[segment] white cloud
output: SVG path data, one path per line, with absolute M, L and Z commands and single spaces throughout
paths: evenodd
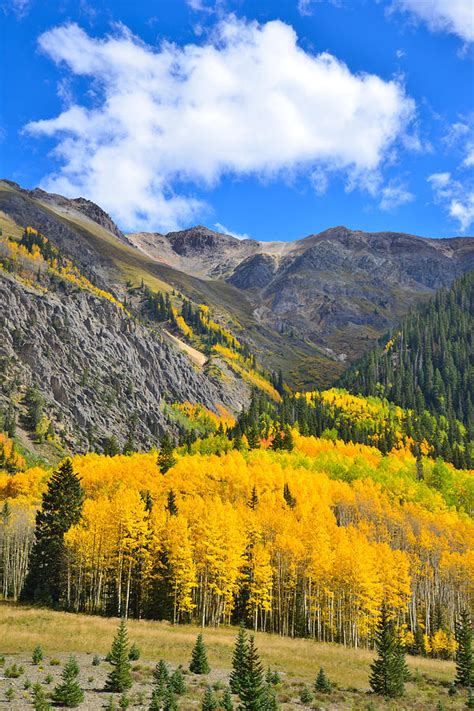
M 311 15 L 315 5 L 323 2 L 327 2 L 337 7 L 341 6 L 343 0 L 299 0 L 297 5 L 299 13 L 304 16 L 308 16 Z
M 17 19 L 23 19 L 29 12 L 33 0 L 7 0 L 7 2 L 2 4 L 2 8 L 5 12 L 12 11 L 16 15 Z
M 74 23 L 52 29 L 39 37 L 40 48 L 56 62 L 66 66 L 70 74 L 88 77 L 95 92 L 92 105 L 74 103 L 54 118 L 30 122 L 25 129 L 32 134 L 54 138 L 59 168 L 43 180 L 42 187 L 71 196 L 82 195 L 98 201 L 126 229 L 172 230 L 193 220 L 204 205 L 192 196 L 192 186 L 211 187 L 224 175 L 257 176 L 270 179 L 304 170 L 309 176 L 314 170 L 340 171 L 355 185 L 360 175 L 368 185 L 398 141 L 406 138 L 407 126 L 414 114 L 414 103 L 397 80 L 385 81 L 373 74 L 353 74 L 344 63 L 327 53 L 312 55 L 299 48 L 295 31 L 278 20 L 261 25 L 228 16 L 216 26 L 213 36 L 203 45 L 192 44 L 181 47 L 166 42 L 157 51 L 143 43 L 122 26 L 114 34 L 100 39 L 90 37 Z
M 229 228 L 218 222 L 214 224 L 216 231 L 225 235 L 228 235 L 240 240 L 253 239 L 247 234 L 240 234 L 228 229 Z
M 450 172 L 440 172 L 430 175 L 427 179 L 434 192 L 435 200 L 443 205 L 453 219 L 457 220 L 461 231 L 464 232 L 474 223 L 474 187 L 471 183 L 461 182 L 453 178 Z
M 387 186 L 382 189 L 381 193 L 382 197 L 379 206 L 381 210 L 389 212 L 403 205 L 413 201 L 415 196 L 408 190 L 405 184 L 394 181 L 391 181 Z
M 457 35 L 464 41 L 469 43 L 474 41 L 474 8 L 472 0 L 393 0 L 392 8 L 410 13 L 414 19 L 424 22 L 432 32 L 444 32 Z

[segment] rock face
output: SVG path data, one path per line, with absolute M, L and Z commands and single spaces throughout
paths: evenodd
M 69 285 L 61 284 L 57 291 L 38 292 L 0 271 L 0 363 L 8 364 L 7 372 L 20 380 L 21 388 L 32 384 L 39 389 L 46 402 L 48 411 L 64 443 L 78 452 L 101 444 L 106 437 L 115 435 L 121 444 L 132 430 L 137 446 L 148 447 L 158 442 L 164 430 L 169 428 L 161 408 L 164 402 L 184 401 L 199 402 L 212 409 L 218 404 L 237 409 L 246 401 L 246 392 L 232 391 L 206 376 L 204 372 L 194 367 L 188 359 L 157 333 L 136 322 L 112 303 Z
M 393 232 L 369 233 L 338 227 L 293 242 L 281 243 L 264 243 L 251 240 L 239 240 L 200 227 L 160 236 L 158 251 L 165 256 L 167 262 L 191 274 L 195 273 L 210 279 L 219 278 L 245 292 L 254 304 L 255 314 L 264 314 L 266 325 L 280 332 L 288 331 L 325 349 L 328 355 L 342 361 L 356 359 L 382 333 L 396 324 L 414 303 L 427 298 L 441 287 L 450 285 L 457 276 L 474 268 L 474 239 L 470 237 L 446 239 L 429 239 Z M 147 243 L 147 253 L 153 256 L 153 235 L 130 235 L 130 240 L 137 244 Z

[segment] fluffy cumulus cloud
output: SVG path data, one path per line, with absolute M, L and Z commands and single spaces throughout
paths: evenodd
M 432 187 L 436 201 L 445 206 L 450 216 L 457 221 L 462 232 L 466 232 L 474 222 L 474 185 L 455 179 L 450 172 L 439 172 L 433 174 L 428 177 L 428 181 Z
M 394 0 L 392 7 L 410 13 L 414 18 L 427 24 L 428 28 L 434 32 L 445 32 L 457 35 L 466 42 L 470 43 L 474 41 L 474 8 L 472 0 Z
M 350 184 L 369 184 L 372 176 L 377 175 L 387 155 L 393 157 L 396 141 L 403 141 L 415 106 L 397 80 L 384 80 L 372 74 L 353 74 L 345 64 L 327 53 L 312 55 L 299 47 L 294 29 L 278 20 L 261 25 L 228 16 L 217 25 L 212 35 L 201 45 L 178 46 L 167 43 L 153 50 L 121 26 L 114 34 L 99 39 L 88 36 L 78 25 L 70 24 L 52 29 L 39 37 L 40 48 L 57 63 L 66 67 L 67 77 L 80 76 L 90 81 L 89 97 L 81 102 L 73 102 L 57 117 L 30 122 L 25 129 L 32 134 L 54 139 L 58 169 L 43 180 L 44 188 L 72 196 L 85 195 L 103 205 L 127 229 L 172 229 L 193 219 L 204 207 L 193 193 L 195 186 L 212 188 L 223 175 L 256 176 L 268 179 L 303 171 L 324 187 L 324 173 L 342 172 Z

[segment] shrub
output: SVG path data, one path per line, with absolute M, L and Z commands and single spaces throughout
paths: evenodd
M 55 658 L 51 658 L 49 664 L 52 666 L 60 666 L 61 663 L 59 659 Z
M 119 701 L 119 707 L 121 711 L 125 711 L 130 705 L 130 700 L 129 696 L 125 693 L 123 693 L 120 698 Z
M 51 674 L 47 674 L 44 680 L 45 685 L 46 684 L 50 684 L 53 680 L 53 675 Z
M 182 695 L 186 693 L 186 686 L 182 670 L 178 668 L 174 671 L 170 677 L 169 681 L 169 685 L 173 692 L 177 695 Z
M 327 693 L 331 693 L 331 684 L 327 677 L 323 668 L 321 667 L 318 674 L 315 684 L 315 690 L 318 692 Z
M 307 686 L 305 685 L 302 690 L 300 694 L 300 701 L 305 705 L 309 705 L 313 700 L 313 696 Z
M 19 678 L 24 672 L 24 668 L 21 666 L 19 666 L 15 663 L 8 667 L 6 668 L 4 674 L 6 678 L 12 679 Z
M 6 690 L 5 695 L 8 701 L 12 701 L 13 700 L 15 696 L 15 692 L 13 688 L 11 687 L 10 687 Z
M 129 652 L 129 660 L 132 661 L 138 661 L 140 657 L 140 650 L 136 644 L 135 643 L 131 645 Z
M 38 665 L 43 659 L 43 653 L 42 649 L 40 645 L 36 645 L 33 651 L 32 656 L 32 661 L 34 665 Z
M 99 666 L 101 662 L 101 660 L 100 656 L 96 655 L 94 655 L 92 661 L 92 666 Z

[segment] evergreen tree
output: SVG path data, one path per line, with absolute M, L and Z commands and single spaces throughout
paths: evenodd
M 251 510 L 255 510 L 258 505 L 259 500 L 256 487 L 255 484 L 252 488 L 252 490 L 250 498 L 247 504 L 248 506 Z
M 462 611 L 456 623 L 456 640 L 457 644 L 456 659 L 456 683 L 461 686 L 470 687 L 474 682 L 474 658 L 472 645 L 473 635 L 472 625 L 468 609 Z
M 42 505 L 36 516 L 35 541 L 30 559 L 29 570 L 22 593 L 22 599 L 56 604 L 60 601 L 61 584 L 64 556 L 64 536 L 70 527 L 78 523 L 81 517 L 84 496 L 79 477 L 74 473 L 71 459 L 65 459 L 53 474 L 48 482 L 47 489 L 42 498 Z
M 43 686 L 39 682 L 34 685 L 32 690 L 33 694 L 32 701 L 34 711 L 51 711 L 51 706 L 47 700 L 46 697 Z
M 199 674 L 207 674 L 211 671 L 208 663 L 207 656 L 202 634 L 199 634 L 192 652 L 192 656 L 190 666 L 189 668 L 192 673 Z
M 313 696 L 307 686 L 305 685 L 302 690 L 300 695 L 300 699 L 301 703 L 305 705 L 309 705 L 311 704 L 313 700 Z
M 242 624 L 239 629 L 235 643 L 232 660 L 232 671 L 230 675 L 230 687 L 233 693 L 239 695 L 244 682 L 248 651 L 248 646 L 247 635 L 244 627 Z
M 318 692 L 327 693 L 331 693 L 331 684 L 322 666 L 318 673 L 315 683 L 315 690 Z
M 176 497 L 173 490 L 170 490 L 168 494 L 167 500 L 166 509 L 171 516 L 175 516 L 178 514 L 178 510 L 176 502 Z
M 127 628 L 125 619 L 123 617 L 119 624 L 116 635 L 112 644 L 111 650 L 108 656 L 108 660 L 113 667 L 107 678 L 105 688 L 108 691 L 117 692 L 121 693 L 132 687 L 132 680 L 130 671 L 131 667 L 129 659 L 129 649 Z
M 210 686 L 207 686 L 202 700 L 201 707 L 202 711 L 216 711 L 219 705 L 217 700 Z
M 174 671 L 170 677 L 169 682 L 169 686 L 176 695 L 180 696 L 186 693 L 186 686 L 182 670 L 179 668 Z
M 377 630 L 376 641 L 376 647 L 378 656 L 371 665 L 370 685 L 373 692 L 388 697 L 397 697 L 403 695 L 405 675 L 400 662 L 400 647 L 394 631 L 394 627 L 393 623 L 389 618 L 388 612 L 385 604 L 382 608 Z
M 32 657 L 32 661 L 34 665 L 38 665 L 43 659 L 43 654 L 42 649 L 40 645 L 36 645 L 36 646 L 33 651 Z
M 174 455 L 174 445 L 172 440 L 169 434 L 165 433 L 162 439 L 161 444 L 161 448 L 157 459 L 157 463 L 160 473 L 165 474 L 176 463 L 176 459 Z
M 166 662 L 161 658 L 154 670 L 153 675 L 155 690 L 162 699 L 168 686 L 170 678 L 169 675 L 169 671 Z
M 59 705 L 72 708 L 78 706 L 84 699 L 84 694 L 77 681 L 77 677 L 79 673 L 77 661 L 72 655 L 65 665 L 61 676 L 62 682 L 55 687 L 53 694 L 53 701 Z
M 240 711 L 262 711 L 266 710 L 268 703 L 268 698 L 267 687 L 265 683 L 263 668 L 259 658 L 258 651 L 255 646 L 254 638 L 250 637 L 248 644 L 248 649 L 244 669 L 244 674 L 239 693 L 241 701 Z
M 227 687 L 224 691 L 220 706 L 225 711 L 233 711 L 233 703 L 232 699 L 231 692 Z

